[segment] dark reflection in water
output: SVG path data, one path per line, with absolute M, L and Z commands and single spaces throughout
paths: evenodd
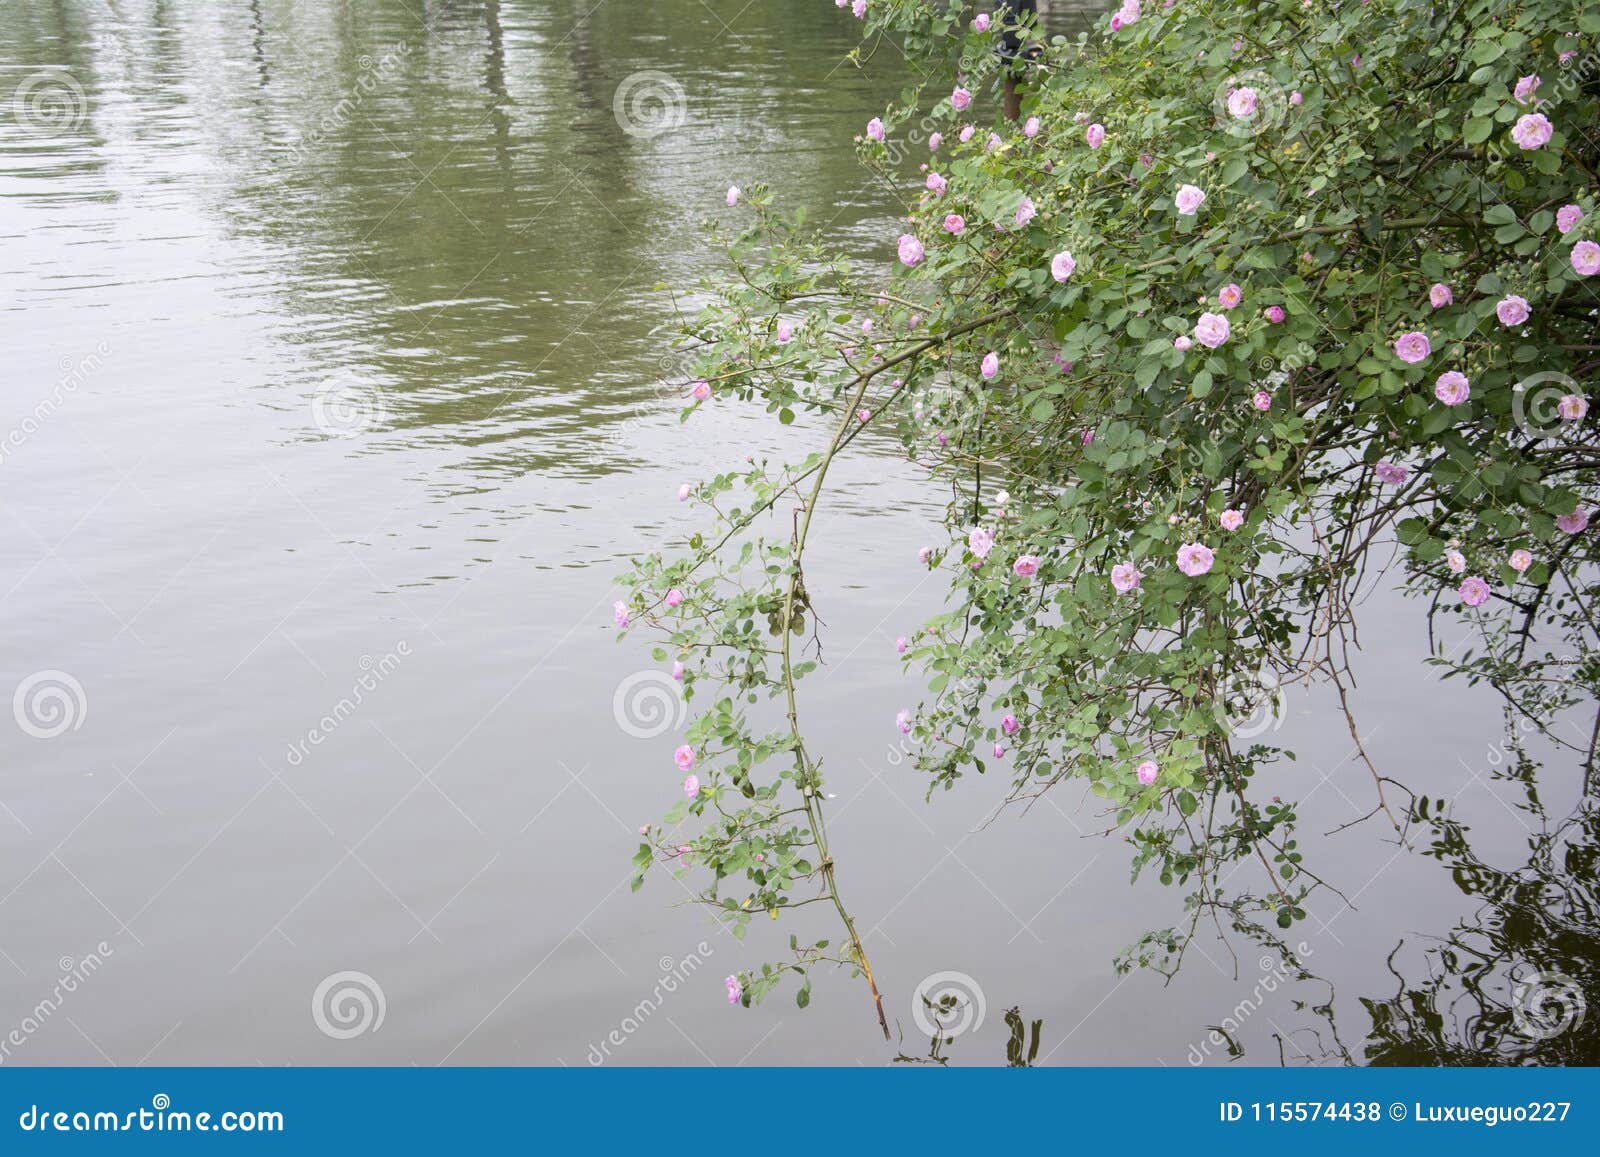
M 1439 940 L 1424 943 L 1420 953 L 1400 944 L 1388 961 L 1397 983 L 1393 996 L 1362 1000 L 1373 1022 L 1364 1047 L 1364 1061 L 1376 1065 L 1593 1065 L 1600 1062 L 1600 900 L 1596 870 L 1600 855 L 1600 806 L 1587 794 L 1570 814 L 1552 820 L 1540 798 L 1536 778 L 1538 767 L 1520 752 L 1514 764 L 1491 773 L 1511 787 L 1518 819 L 1528 830 L 1526 863 L 1506 869 L 1485 861 L 1470 842 L 1471 828 L 1455 819 L 1444 802 L 1418 800 L 1414 818 L 1431 833 L 1427 853 L 1446 865 L 1459 889 L 1482 906 Z

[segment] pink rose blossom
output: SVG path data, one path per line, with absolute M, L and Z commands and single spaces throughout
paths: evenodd
M 1093 443 L 1095 439 L 1095 430 L 1091 428 L 1083 431 L 1080 437 L 1080 442 L 1082 446 L 1086 447 Z
M 684 600 L 684 596 L 681 590 L 677 588 L 671 588 L 666 592 L 665 599 L 666 605 L 672 608 L 676 608 L 682 605 Z
M 1012 567 L 1015 574 L 1021 577 L 1031 577 L 1037 573 L 1039 562 L 1038 556 L 1024 555 L 1017 558 Z
M 929 172 L 925 182 L 925 187 L 941 197 L 947 190 L 947 180 L 937 172 Z
M 1290 106 L 1299 107 L 1303 102 L 1303 95 L 1299 90 L 1295 90 L 1290 93 L 1289 102 Z
M 1036 208 L 1031 199 L 1025 196 L 1017 207 L 1014 216 L 1015 225 L 1020 228 L 1026 226 L 1036 215 Z
M 1536 91 L 1540 86 L 1543 80 L 1536 74 L 1531 74 L 1519 78 L 1513 90 L 1513 98 L 1519 104 L 1527 105 L 1533 102 Z
M 853 0 L 852 5 L 852 13 L 856 19 L 860 20 L 865 18 L 867 7 L 867 0 Z
M 1462 552 L 1453 548 L 1447 551 L 1445 558 L 1448 569 L 1455 574 L 1462 574 L 1466 568 L 1466 560 Z
M 964 88 L 958 86 L 952 92 L 950 99 L 952 106 L 958 111 L 964 111 L 970 106 L 972 97 L 970 92 Z
M 725 980 L 728 1002 L 731 1006 L 740 1004 L 742 999 L 742 987 L 738 977 L 730 974 Z
M 1206 312 L 1201 314 L 1195 326 L 1194 337 L 1208 348 L 1215 349 L 1225 343 L 1229 338 L 1231 330 L 1228 320 L 1224 315 L 1211 312 Z
M 1432 308 L 1438 309 L 1453 303 L 1453 294 L 1449 286 L 1442 283 L 1436 283 L 1429 289 L 1429 298 Z
M 1257 411 L 1265 413 L 1269 410 L 1272 404 L 1272 397 L 1269 392 L 1262 390 L 1255 393 L 1252 398 L 1252 404 Z
M 1236 284 L 1230 283 L 1222 288 L 1218 294 L 1218 302 L 1222 309 L 1231 310 L 1237 307 L 1242 302 L 1242 289 Z
M 1575 245 L 1570 256 L 1571 265 L 1575 272 L 1581 276 L 1591 276 L 1600 271 L 1600 245 L 1591 240 L 1582 240 Z
M 777 323 L 775 342 L 781 345 L 789 343 L 793 337 L 793 328 L 791 324 L 785 321 Z
M 991 132 L 986 139 L 985 147 L 985 151 L 992 153 L 999 149 L 1003 145 L 1003 140 L 997 133 Z
M 990 24 L 990 15 L 987 13 L 978 13 L 973 20 L 973 29 L 978 32 L 986 32 Z
M 1124 562 L 1113 567 L 1111 571 L 1111 582 L 1113 587 L 1118 593 L 1127 594 L 1139 588 L 1143 576 L 1141 571 L 1131 562 Z
M 1066 282 L 1076 270 L 1076 262 L 1071 252 L 1063 250 L 1052 258 L 1050 267 L 1053 278 L 1058 282 Z
M 1562 420 L 1569 422 L 1581 421 L 1586 415 L 1590 406 L 1584 395 L 1570 394 L 1562 397 L 1557 403 L 1557 411 Z
M 1271 305 L 1265 311 L 1265 315 L 1268 321 L 1273 324 L 1281 324 L 1285 319 L 1286 315 L 1284 309 L 1278 305 Z
M 912 714 L 909 709 L 903 709 L 896 715 L 896 725 L 899 731 L 903 734 L 909 734 L 912 729 Z
M 614 603 L 613 611 L 614 613 L 614 622 L 620 628 L 625 628 L 629 626 L 630 620 L 629 610 L 628 605 L 624 602 L 619 600 Z
M 942 133 L 934 132 L 929 136 L 928 143 L 930 152 L 936 152 L 942 143 Z
M 674 661 L 671 670 L 671 677 L 676 681 L 683 682 L 686 674 L 686 670 L 682 661 Z
M 681 745 L 674 751 L 674 760 L 678 768 L 683 771 L 688 771 L 695 765 L 696 754 L 690 745 Z
M 924 259 L 925 251 L 923 244 L 913 234 L 902 234 L 898 241 L 898 256 L 903 265 L 910 267 L 917 265 Z
M 1581 207 L 1576 204 L 1567 204 L 1557 211 L 1555 219 L 1559 233 L 1565 235 L 1571 232 L 1584 217 Z
M 1411 331 L 1400 336 L 1394 344 L 1394 352 L 1400 360 L 1409 364 L 1416 364 L 1427 358 L 1431 353 L 1431 344 L 1426 334 L 1420 331 Z
M 1375 465 L 1375 473 L 1380 482 L 1386 485 L 1396 487 L 1403 486 L 1409 477 L 1409 468 L 1401 464 L 1385 459 Z
M 1002 744 L 997 742 L 993 745 L 992 752 L 993 758 L 997 759 L 1003 759 L 1006 754 L 1006 750 Z
M 1581 533 L 1588 528 L 1590 515 L 1586 509 L 1580 507 L 1569 514 L 1558 516 L 1555 520 L 1555 524 L 1560 530 L 1569 535 L 1573 535 Z
M 687 483 L 680 485 L 677 493 L 678 501 L 683 502 L 687 500 L 691 495 L 692 491 L 690 484 Z
M 947 215 L 944 220 L 943 226 L 946 231 L 954 235 L 959 235 L 964 231 L 965 225 L 964 218 L 958 214 L 953 213 Z
M 872 140 L 878 142 L 884 142 L 886 135 L 884 126 L 880 118 L 874 117 L 868 123 L 866 129 L 866 135 Z
M 1528 303 L 1524 297 L 1512 294 L 1503 298 L 1497 303 L 1495 312 L 1498 319 L 1502 324 L 1509 327 L 1520 325 L 1527 321 L 1531 314 Z
M 1522 150 L 1532 150 L 1540 148 L 1551 139 L 1553 132 L 1552 123 L 1541 113 L 1525 114 L 1518 119 L 1511 132 L 1512 139 Z
M 698 795 L 700 784 L 697 776 L 693 774 L 689 774 L 685 779 L 683 783 L 683 789 L 685 796 L 692 799 Z
M 896 638 L 895 645 L 896 654 L 904 655 L 908 646 L 908 640 L 903 636 Z
M 1180 352 L 1187 352 L 1192 346 L 1192 340 L 1186 335 L 1178 335 L 1173 342 L 1174 348 Z
M 1017 733 L 1020 728 L 1020 724 L 1014 715 L 1008 714 L 1001 719 L 1001 727 L 1004 733 L 1009 736 Z
M 986 559 L 993 547 L 995 540 L 994 532 L 984 527 L 974 527 L 968 534 L 968 546 L 971 553 L 979 559 Z
M 1153 761 L 1147 760 L 1140 763 L 1136 770 L 1136 778 L 1141 785 L 1148 786 L 1155 782 L 1159 774 L 1158 764 Z
M 980 368 L 983 378 L 992 379 L 998 374 L 1000 365 L 997 353 L 989 352 L 983 357 Z
M 918 552 L 918 559 L 921 564 L 928 565 L 934 554 L 934 549 L 930 546 L 922 546 Z
M 1527 549 L 1518 548 L 1511 552 L 1508 559 L 1508 565 L 1519 574 L 1525 573 L 1531 566 L 1534 560 L 1531 554 Z
M 704 380 L 700 380 L 695 383 L 692 389 L 691 394 L 695 401 L 700 402 L 704 402 L 710 398 L 712 391 L 709 382 Z
M 1175 196 L 1175 205 L 1180 215 L 1194 215 L 1206 198 L 1204 191 L 1191 184 L 1185 184 L 1179 188 Z
M 1040 119 L 1036 116 L 1032 116 L 1025 122 L 1023 132 L 1025 137 L 1030 138 L 1036 137 L 1041 127 Z
M 964 125 L 960 131 L 959 136 L 960 142 L 965 143 L 971 139 L 975 132 L 975 126 L 971 125 Z
M 1103 125 L 1098 123 L 1091 123 L 1085 131 L 1085 140 L 1091 149 L 1098 149 L 1103 143 L 1105 136 L 1105 129 Z
M 1213 566 L 1214 553 L 1200 542 L 1181 545 L 1177 552 L 1177 564 L 1180 571 L 1189 577 L 1195 577 L 1208 573 Z
M 1490 596 L 1490 587 L 1481 577 L 1471 576 L 1462 581 L 1458 588 L 1458 594 L 1466 606 L 1475 608 L 1487 601 Z
M 1258 92 L 1252 87 L 1241 87 L 1230 91 L 1226 101 L 1226 105 L 1230 115 L 1237 119 L 1249 119 L 1256 113 L 1258 104 Z
M 1231 508 L 1223 511 L 1219 517 L 1219 524 L 1226 530 L 1230 532 L 1236 531 L 1244 524 L 1244 515 L 1240 510 Z
M 1470 387 L 1468 379 L 1461 372 L 1451 370 L 1443 374 L 1437 379 L 1434 392 L 1437 399 L 1446 406 L 1457 406 L 1466 402 L 1470 395 Z

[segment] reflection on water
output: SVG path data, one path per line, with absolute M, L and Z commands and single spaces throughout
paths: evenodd
M 905 79 L 887 51 L 864 74 L 844 62 L 858 27 L 826 0 L 354 0 L 14 1 L 0 6 L 0 309 L 8 334 L 0 385 L 0 586 L 9 628 L 1 693 L 39 674 L 70 676 L 78 715 L 52 739 L 0 727 L 0 1036 L 50 992 L 58 963 L 107 943 L 106 965 L 8 1063 L 581 1063 L 888 1063 L 881 1041 L 830 977 L 811 1007 L 729 1012 L 718 979 L 762 958 L 681 909 L 671 883 L 632 896 L 621 886 L 638 827 L 673 791 L 674 719 L 643 736 L 612 715 L 616 692 L 652 664 L 604 632 L 618 558 L 681 540 L 697 528 L 674 499 L 678 486 L 755 454 L 803 454 L 808 433 L 729 406 L 679 423 L 678 363 L 655 336 L 680 289 L 720 270 L 699 229 L 730 184 L 770 183 L 852 249 L 882 253 L 896 223 L 847 146 Z M 953 1064 L 1185 1063 L 1213 1025 L 1233 1025 L 1204 1061 L 1302 1059 L 1329 1060 L 1295 1016 L 1361 1016 L 1354 994 L 1381 991 L 1396 936 L 1438 925 L 1461 901 L 1437 867 L 1356 830 L 1313 850 L 1360 904 L 1317 911 L 1307 965 L 1339 987 L 1299 979 L 1254 1004 L 1262 961 L 1213 946 L 1171 984 L 1114 974 L 1109 961 L 1143 930 L 1176 919 L 1161 889 L 1133 886 L 1092 802 L 1066 797 L 980 832 L 987 784 L 926 806 L 887 725 L 909 696 L 892 643 L 942 604 L 915 561 L 943 499 L 901 461 L 864 454 L 842 462 L 811 591 L 839 645 L 807 693 L 839 804 L 836 836 L 909 1059 Z M 1593 820 L 1567 821 L 1525 871 L 1495 875 L 1523 838 L 1481 767 L 1483 700 L 1436 697 L 1421 680 L 1414 618 L 1374 600 L 1392 628 L 1366 677 L 1375 751 L 1406 767 L 1411 786 L 1459 804 L 1489 848 L 1440 853 L 1493 911 L 1471 949 L 1441 946 L 1394 1000 L 1374 1003 L 1374 1060 L 1493 1047 L 1521 969 L 1566 975 L 1593 996 Z M 1368 809 L 1341 717 L 1301 699 L 1279 739 L 1307 754 L 1282 785 L 1328 831 Z M 313 993 L 350 972 L 387 1001 L 382 1030 L 340 1038 L 307 1013 Z M 1593 1021 L 1507 1059 L 1594 1057 Z M 1428 981 L 1455 968 L 1472 1000 L 1492 997 L 1499 1020 Z M 656 1001 L 658 981 L 693 956 L 696 981 Z M 953 975 L 967 994 L 948 1003 L 917 985 Z

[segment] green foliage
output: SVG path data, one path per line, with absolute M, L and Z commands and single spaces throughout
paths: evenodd
M 779 422 L 825 420 L 834 434 L 819 453 L 795 468 L 762 463 L 702 483 L 694 495 L 718 526 L 678 558 L 646 557 L 629 578 L 633 614 L 665 630 L 667 655 L 692 665 L 688 693 L 711 699 L 690 730 L 704 768 L 684 870 L 709 873 L 703 896 L 737 925 L 806 901 L 831 900 L 848 929 L 841 949 L 805 948 L 746 984 L 756 1000 L 785 972 L 829 959 L 871 974 L 835 885 L 822 822 L 822 774 L 804 750 L 794 693 L 813 620 L 803 584 L 805 539 L 831 460 L 868 426 L 892 430 L 952 493 L 949 540 L 928 560 L 951 584 L 955 610 L 930 621 L 906 659 L 928 672 L 930 693 L 911 726 L 930 788 L 949 788 L 1002 744 L 1018 800 L 1071 779 L 1085 783 L 1131 840 L 1134 870 L 1188 890 L 1190 921 L 1144 938 L 1121 962 L 1172 969 L 1205 913 L 1243 931 L 1297 922 L 1320 879 L 1301 862 L 1293 806 L 1252 791 L 1258 770 L 1283 754 L 1258 741 L 1287 686 L 1324 682 L 1344 698 L 1357 592 L 1391 565 L 1428 606 L 1480 632 L 1473 649 L 1435 656 L 1447 673 L 1492 683 L 1538 721 L 1597 693 L 1595 537 L 1580 517 L 1596 505 L 1600 439 L 1583 401 L 1600 360 L 1595 283 L 1573 251 L 1597 229 L 1600 16 L 1578 0 L 1449 3 L 1180 0 L 1112 33 L 1104 22 L 1077 43 L 1035 41 L 1018 123 L 998 119 L 996 33 L 970 29 L 971 6 L 925 0 L 871 0 L 868 47 L 892 37 L 927 77 L 884 114 L 886 141 L 860 140 L 861 159 L 899 199 L 926 256 L 909 266 L 880 254 L 838 255 L 763 188 L 727 215 L 744 226 L 721 237 L 736 273 L 681 330 L 714 400 L 763 403 Z M 1457 593 L 1466 576 L 1485 580 L 1491 597 L 1474 609 Z M 678 836 L 656 832 L 653 859 L 679 862 Z M 1202 343 L 1202 313 L 1227 319 L 1226 341 Z M 1519 146 L 1534 115 L 1554 128 L 1540 148 Z M 1137 589 L 1119 593 L 1110 575 L 1122 563 L 1143 574 Z M 1210 568 L 1177 566 L 1180 546 L 1209 549 Z M 1471 383 L 1466 400 L 1446 405 L 1447 373 Z M 1401 358 L 1405 334 L 1427 335 L 1426 357 Z M 1178 210 L 1183 185 L 1206 194 L 1193 215 Z M 949 98 L 958 77 L 975 101 L 964 113 Z M 1395 819 L 1374 767 L 1375 813 Z M 672 585 L 689 596 L 677 611 L 660 602 Z M 1051 262 L 1066 251 L 1076 267 L 1059 279 Z

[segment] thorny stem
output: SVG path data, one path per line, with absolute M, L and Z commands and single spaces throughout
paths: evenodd
M 781 657 L 788 721 L 793 739 L 797 774 L 806 813 L 812 829 L 827 896 L 832 901 L 849 938 L 852 952 L 873 994 L 878 1021 L 886 1040 L 891 1038 L 882 998 L 854 920 L 840 897 L 823 818 L 820 777 L 802 739 L 798 721 L 797 684 L 792 658 L 794 610 L 803 580 L 803 554 L 831 461 L 849 441 L 850 426 L 875 376 L 953 338 L 1009 316 L 1004 312 L 981 318 L 923 342 L 859 375 L 850 402 L 843 410 L 827 451 L 819 462 L 812 485 L 799 510 L 793 538 L 791 571 L 785 592 Z

